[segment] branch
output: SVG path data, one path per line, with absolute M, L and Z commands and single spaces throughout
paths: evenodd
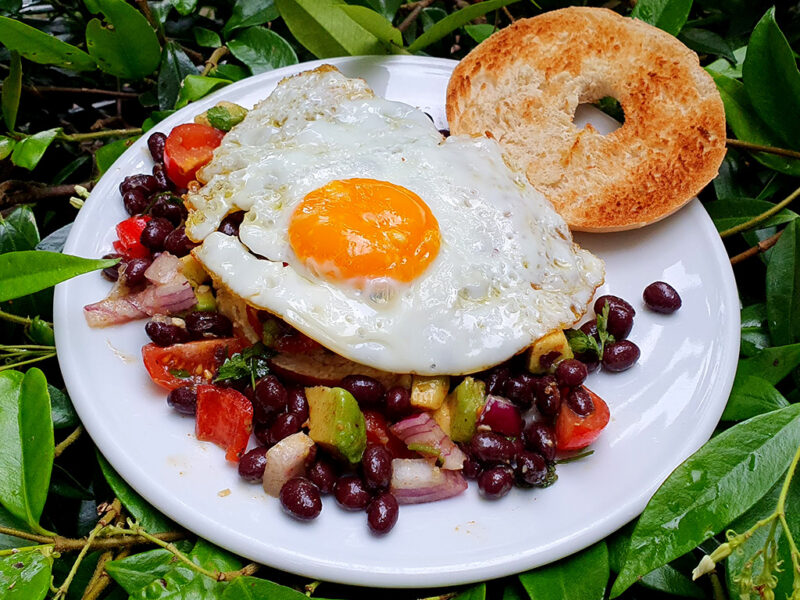
M 130 137 L 141 134 L 143 132 L 142 128 L 129 128 L 125 129 L 117 129 L 83 133 L 70 134 L 58 133 L 57 138 L 64 141 L 75 142 L 80 142 L 111 137 Z
M 750 151 L 761 152 L 800 159 L 800 152 L 792 150 L 757 144 L 735 139 L 729 139 L 726 140 L 726 144 L 730 147 L 742 148 Z
M 94 184 L 93 182 L 85 182 L 78 184 L 65 184 L 53 186 L 47 186 L 41 183 L 18 180 L 8 180 L 0 183 L 0 209 L 21 204 L 28 204 L 48 199 L 66 197 L 76 194 L 75 186 L 79 185 L 91 190 Z M 1 314 L 0 318 L 5 318 Z
M 201 72 L 201 76 L 206 76 L 213 68 L 217 67 L 219 60 L 226 55 L 229 51 L 227 47 L 223 45 L 215 49 L 206 62 L 203 71 Z
M 765 252 L 777 243 L 783 232 L 783 229 L 775 234 L 763 240 L 756 245 L 730 258 L 731 265 L 735 265 L 757 254 Z
M 800 187 L 786 198 L 768 210 L 754 217 L 746 222 L 723 231 L 719 234 L 721 238 L 725 238 L 752 228 L 758 225 L 770 217 L 779 212 L 800 195 Z
M 74 442 L 81 436 L 84 431 L 83 425 L 79 425 L 68 437 L 55 446 L 54 453 L 54 458 L 58 457 Z
M 26 86 L 22 89 L 40 95 L 44 92 L 64 93 L 73 94 L 82 94 L 106 96 L 135 99 L 139 97 L 139 93 L 125 91 L 109 90 L 94 88 L 75 87 L 53 86 Z
M 406 30 L 418 17 L 423 9 L 433 3 L 434 0 L 419 0 L 416 4 L 414 8 L 408 16 L 398 25 L 397 29 L 402 32 Z

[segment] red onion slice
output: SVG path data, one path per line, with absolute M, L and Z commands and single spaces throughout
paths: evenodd
M 521 433 L 523 424 L 519 409 L 512 403 L 504 398 L 497 396 L 489 395 L 478 420 L 478 425 L 486 425 L 494 432 L 513 437 L 518 437 Z
M 437 467 L 433 460 L 423 459 L 392 459 L 392 468 L 391 492 L 400 504 L 412 504 L 436 501 L 456 496 L 465 490 L 469 486 L 460 471 L 448 470 Z
M 444 432 L 432 417 L 424 412 L 405 419 L 391 426 L 390 430 L 398 437 L 405 442 L 410 449 L 415 450 L 422 448 L 429 448 L 438 455 L 442 468 L 448 470 L 460 470 L 463 466 L 466 456 Z

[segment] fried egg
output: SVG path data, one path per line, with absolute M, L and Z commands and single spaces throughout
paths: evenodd
M 602 261 L 573 243 L 568 227 L 547 200 L 506 164 L 498 144 L 491 139 L 455 136 L 444 139 L 426 114 L 408 105 L 375 97 L 363 79 L 347 79 L 333 67 L 326 66 L 285 79 L 228 134 L 198 178 L 207 183 L 188 197 L 187 235 L 202 244 L 193 251 L 215 281 L 255 308 L 271 312 L 341 356 L 388 372 L 429 374 L 468 374 L 504 361 L 550 331 L 572 325 L 585 311 L 604 274 Z M 224 216 L 239 210 L 246 212 L 237 238 L 216 231 Z

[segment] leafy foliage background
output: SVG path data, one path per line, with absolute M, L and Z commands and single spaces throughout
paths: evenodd
M 344 55 L 421 53 L 459 59 L 494 31 L 517 19 L 578 2 L 511 0 L 167 0 L 126 2 L 122 0 L 0 0 L 0 61 L 2 124 L 0 151 L 0 598 L 159 598 L 390 598 L 531 599 L 672 598 L 800 598 L 800 480 L 795 473 L 800 453 L 800 221 L 789 205 L 800 192 L 800 74 L 797 65 L 800 19 L 797 3 L 771 4 L 746 0 L 612 0 L 602 5 L 656 25 L 697 51 L 723 96 L 729 127 L 729 150 L 717 179 L 700 195 L 731 253 L 743 306 L 741 360 L 733 391 L 715 437 L 671 475 L 637 521 L 581 553 L 540 569 L 467 588 L 432 590 L 368 590 L 306 580 L 245 562 L 184 531 L 146 504 L 99 455 L 73 412 L 55 361 L 51 286 L 64 279 L 109 264 L 60 255 L 68 229 L 89 188 L 135 138 L 172 111 L 236 80 L 301 61 Z M 604 101 L 600 106 L 620 118 L 619 107 Z

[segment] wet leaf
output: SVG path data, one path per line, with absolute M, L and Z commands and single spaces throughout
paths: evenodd
M 257 74 L 297 63 L 298 59 L 291 45 L 277 33 L 263 27 L 250 27 L 238 33 L 236 37 L 228 42 L 228 47 L 233 55 L 249 67 L 253 74 Z
M 0 93 L 0 103 L 4 121 L 8 130 L 13 131 L 16 123 L 16 119 L 19 106 L 22 84 L 22 75 L 21 60 L 18 52 L 12 50 L 11 54 L 9 68 L 9 73 L 3 81 L 2 90 Z
M 519 575 L 519 579 L 532 600 L 572 600 L 579 598 L 586 600 L 602 600 L 609 577 L 608 549 L 605 542 L 601 541 L 587 549 L 552 564 Z
M 659 28 L 673 35 L 677 35 L 685 24 L 692 6 L 692 0 L 639 0 L 629 16 L 643 21 Z
M 263 24 L 275 20 L 280 16 L 275 4 L 274 0 L 237 0 L 232 9 L 231 16 L 222 29 L 222 33 L 227 37 L 236 30 L 239 29 Z
M 342 5 L 341 8 L 349 17 L 387 45 L 391 49 L 393 45 L 398 48 L 402 46 L 402 34 L 398 29 L 392 26 L 391 22 L 377 12 L 368 8 L 361 6 L 350 6 Z
M 97 259 L 88 259 L 65 254 L 35 250 L 4 253 L 0 255 L 0 301 L 19 298 L 50 287 L 81 274 L 105 268 L 116 264 L 117 260 Z
M 744 223 L 770 209 L 774 208 L 774 203 L 768 201 L 749 198 L 731 198 L 707 203 L 704 205 L 718 231 L 723 231 L 727 229 Z M 791 221 L 798 218 L 798 214 L 788 209 L 784 209 L 760 224 L 759 229 L 773 226 Z
M 740 421 L 761 414 L 786 407 L 789 403 L 772 384 L 758 377 L 752 376 L 738 376 L 735 380 L 727 405 L 721 419 L 727 421 Z
M 96 70 L 96 65 L 92 57 L 76 47 L 48 34 L 17 20 L 0 16 L 0 42 L 10 50 L 18 52 L 25 58 L 33 62 L 52 65 L 75 71 Z
M 0 372 L 0 434 L 0 503 L 15 517 L 22 520 L 34 531 L 42 532 L 39 521 L 47 495 L 53 462 L 54 444 L 53 428 L 50 413 L 50 401 L 45 377 L 39 369 L 33 368 L 23 375 L 20 371 L 8 370 Z
M 41 600 L 46 597 L 50 587 L 52 564 L 52 558 L 46 557 L 40 552 L 26 552 L 18 554 L 0 558 L 0 588 L 4 600 Z
M 161 64 L 159 71 L 157 88 L 159 108 L 163 110 L 173 108 L 177 102 L 183 79 L 189 75 L 197 75 L 197 69 L 192 62 L 176 42 L 170 41 L 165 45 L 162 55 Z
M 267 580 L 249 576 L 243 576 L 237 578 L 230 583 L 227 588 L 221 596 L 222 600 L 260 600 L 266 598 L 273 600 L 308 600 L 308 597 L 304 594 L 291 588 L 285 587 Z
M 14 209 L 5 219 L 0 214 L 0 254 L 13 251 L 34 249 L 39 240 L 39 234 L 33 210 L 30 206 L 23 205 Z
M 56 128 L 36 133 L 17 142 L 11 155 L 11 159 L 14 164 L 29 170 L 33 170 L 38 164 L 45 152 L 57 135 L 60 130 L 59 128 Z
M 634 528 L 624 565 L 612 589 L 611 598 L 617 597 L 640 577 L 682 555 L 721 530 L 751 507 L 770 489 L 785 470 L 800 442 L 800 405 L 793 405 L 743 422 L 717 435 L 675 470 L 654 495 Z
M 751 357 L 757 354 L 759 351 L 772 345 L 769 335 L 767 324 L 766 303 L 757 303 L 744 308 L 741 314 L 741 354 L 747 357 Z
M 766 275 L 766 307 L 770 336 L 774 344 L 787 345 L 800 340 L 800 227 L 795 220 L 785 228 L 782 235 L 772 250 L 767 266 Z

